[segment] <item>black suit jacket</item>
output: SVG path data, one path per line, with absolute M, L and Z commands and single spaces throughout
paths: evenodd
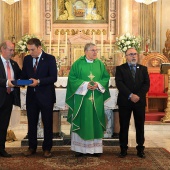
M 2 106 L 5 100 L 6 96 L 6 90 L 7 92 L 6 85 L 7 79 L 4 66 L 2 62 L 1 57 L 0 58 L 0 107 Z M 21 71 L 17 63 L 18 62 L 12 61 L 14 60 L 10 59 L 10 62 L 12 66 L 14 73 L 14 79 L 16 80 L 20 78 L 21 72 Z M 21 105 L 20 100 L 20 88 L 16 87 L 15 86 L 13 93 L 14 97 L 14 101 L 13 104 L 17 106 L 20 106 Z
M 33 59 L 31 55 L 25 56 L 23 64 L 22 75 L 22 79 L 28 79 L 32 78 L 39 79 L 40 81 L 40 85 L 33 87 L 28 86 L 27 89 L 26 103 L 28 107 L 29 101 L 30 101 L 35 98 L 34 94 L 35 96 L 34 90 L 36 91 L 36 95 L 40 101 L 43 105 L 50 105 L 54 103 L 55 103 L 56 100 L 54 82 L 58 81 L 57 80 L 57 69 L 55 57 L 51 55 L 44 52 L 43 51 L 40 59 L 41 60 L 39 60 L 36 73 L 34 73 L 33 64 Z
M 145 106 L 146 104 L 146 93 L 148 92 L 150 85 L 149 75 L 148 74 L 147 67 L 144 66 L 139 64 L 136 65 L 136 70 L 135 83 L 134 81 L 129 67 L 128 63 L 126 63 L 116 67 L 116 72 L 115 77 L 116 85 L 119 91 L 117 102 L 118 105 L 121 106 L 127 106 L 132 103 L 128 98 L 131 93 L 137 94 L 140 98 L 140 100 L 135 104 L 141 106 Z

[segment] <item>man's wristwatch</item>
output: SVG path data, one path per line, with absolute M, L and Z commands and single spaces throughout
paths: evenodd
M 38 81 L 38 86 L 40 84 L 40 80 L 38 78 L 37 83 Z

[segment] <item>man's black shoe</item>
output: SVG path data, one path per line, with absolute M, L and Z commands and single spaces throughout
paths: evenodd
M 137 156 L 141 158 L 145 158 L 145 154 L 144 151 L 137 151 Z
M 96 157 L 99 157 L 103 154 L 101 153 L 94 153 L 93 155 Z
M 121 150 L 121 151 L 119 155 L 120 158 L 124 158 L 127 154 L 127 150 Z
M 7 157 L 7 158 L 11 157 L 10 153 L 9 155 L 5 150 L 0 150 L 0 156 L 3 157 Z
M 85 154 L 79 152 L 75 152 L 75 157 L 81 157 Z

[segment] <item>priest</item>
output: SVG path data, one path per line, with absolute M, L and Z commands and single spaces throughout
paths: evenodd
M 110 76 L 105 67 L 105 66 L 101 60 L 97 59 L 97 48 L 95 44 L 91 43 L 87 43 L 84 48 L 85 55 L 80 57 L 77 61 L 73 64 L 69 74 L 68 79 L 66 98 L 66 102 L 69 108 L 67 120 L 71 125 L 71 150 L 75 151 L 75 156 L 77 157 L 82 156 L 86 154 L 92 154 L 96 156 L 100 156 L 103 151 L 102 143 L 102 139 L 104 136 L 104 131 L 106 130 L 106 126 L 104 108 L 104 102 L 110 98 L 110 95 L 108 87 Z

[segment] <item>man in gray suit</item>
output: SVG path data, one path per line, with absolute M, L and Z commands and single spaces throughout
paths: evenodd
M 14 44 L 10 41 L 6 41 L 0 44 L 0 50 L 1 54 L 0 59 L 0 156 L 3 157 L 11 157 L 11 155 L 6 152 L 5 149 L 5 144 L 7 132 L 7 130 L 9 123 L 13 105 L 20 106 L 20 90 L 19 88 L 14 86 L 11 82 L 11 80 L 18 79 L 20 78 L 21 71 L 17 63 L 10 58 L 14 55 Z

